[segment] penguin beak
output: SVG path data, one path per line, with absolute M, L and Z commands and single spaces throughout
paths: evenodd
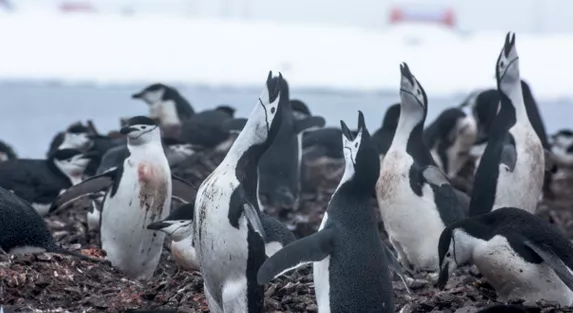
M 132 94 L 132 99 L 141 99 L 143 94 L 142 92 L 138 92 L 140 93 L 136 93 Z
M 446 285 L 449 278 L 449 262 L 446 262 L 442 267 L 440 272 L 439 275 L 438 283 L 437 284 L 439 289 L 442 290 L 445 288 L 445 284 Z
M 126 135 L 132 132 L 137 130 L 137 129 L 132 127 L 126 126 L 128 127 L 124 127 L 120 129 L 120 133 Z
M 172 224 L 167 223 L 163 221 L 159 221 L 148 225 L 147 228 L 147 229 L 154 230 L 160 230 L 171 225 Z

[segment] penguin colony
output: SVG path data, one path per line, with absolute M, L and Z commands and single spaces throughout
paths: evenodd
M 496 291 L 501 302 L 522 298 L 528 305 L 544 299 L 573 307 L 573 244 L 554 227 L 533 214 L 556 168 L 545 164 L 573 165 L 573 131 L 564 129 L 548 138 L 529 87 L 521 78 L 519 57 L 514 33 L 508 33 L 495 66 L 497 89 L 475 92 L 458 107 L 447 109 L 426 126 L 429 101 L 422 83 L 406 63 L 400 64 L 400 102 L 389 107 L 381 128 L 370 136 L 362 112 L 358 110 L 358 128 L 352 131 L 343 120 L 339 127 L 326 127 L 323 117 L 313 115 L 303 101 L 290 99 L 288 85 L 282 75 L 270 72 L 248 118 L 235 118 L 232 107 L 225 105 L 198 113 L 174 87 L 156 83 L 131 96 L 149 106 L 149 115 L 129 118 L 116 136 L 98 134 L 94 128 L 76 124 L 54 137 L 45 160 L 19 159 L 9 145 L 0 143 L 0 249 L 9 254 L 47 252 L 67 254 L 89 262 L 103 261 L 57 246 L 41 217 L 77 206 L 87 208 L 88 228 L 99 231 L 106 261 L 132 280 L 152 280 L 166 237 L 175 263 L 183 270 L 201 272 L 210 312 L 218 313 L 263 312 L 265 284 L 305 264 L 312 264 L 318 312 L 396 312 L 391 275 L 396 272 L 407 288 L 422 274 L 427 284 L 443 290 L 458 267 L 473 265 Z M 298 240 L 280 221 L 265 211 L 268 206 L 296 208 L 300 195 L 301 160 L 320 156 L 344 159 L 343 175 L 329 202 L 318 232 Z M 207 149 L 226 152 L 223 160 L 198 187 L 172 174 L 171 168 Z M 477 163 L 474 184 L 468 188 L 456 184 L 455 178 L 468 163 Z M 378 203 L 379 213 L 395 254 L 387 247 L 380 236 L 375 208 L 370 203 L 374 195 Z M 520 312 L 520 307 L 496 305 L 482 312 Z

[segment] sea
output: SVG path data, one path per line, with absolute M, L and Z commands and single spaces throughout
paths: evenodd
M 93 121 L 97 130 L 101 133 L 119 129 L 120 119 L 134 116 L 147 114 L 147 107 L 143 102 L 132 99 L 130 95 L 143 89 L 146 85 L 119 85 L 65 84 L 57 82 L 20 81 L 16 82 L 0 82 L 0 139 L 13 146 L 20 158 L 45 158 L 50 142 L 57 133 L 76 121 Z M 372 133 L 379 128 L 387 107 L 399 101 L 398 90 L 382 90 L 374 92 L 358 92 L 334 90 L 301 88 L 291 85 L 291 98 L 303 100 L 309 107 L 313 115 L 321 115 L 327 120 L 327 126 L 340 126 L 340 120 L 344 120 L 350 127 L 356 127 L 358 109 L 364 113 L 367 126 Z M 210 109 L 223 104 L 236 108 L 236 117 L 247 117 L 255 104 L 262 89 L 253 87 L 216 87 L 192 85 L 174 85 L 190 102 L 196 111 Z M 559 100 L 545 101 L 537 99 L 539 108 L 547 131 L 550 134 L 564 128 L 573 128 L 573 100 Z M 460 104 L 468 95 L 454 95 L 447 97 L 434 98 L 429 94 L 429 108 L 426 126 L 443 110 Z

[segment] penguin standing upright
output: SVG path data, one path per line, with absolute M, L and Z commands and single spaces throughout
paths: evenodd
M 259 269 L 258 278 L 259 283 L 264 284 L 273 278 L 301 265 L 313 262 L 313 275 L 319 312 L 394 312 L 393 292 L 386 252 L 378 231 L 377 221 L 370 199 L 378 178 L 379 158 L 377 151 L 370 140 L 370 136 L 365 126 L 363 114 L 359 111 L 359 127 L 357 135 L 353 136 L 345 123 L 341 121 L 343 148 L 346 166 L 343 176 L 331 199 L 318 232 L 288 245 L 268 259 Z
M 194 228 L 195 232 L 194 237 L 200 268 L 204 281 L 204 291 L 209 304 L 210 311 L 215 313 L 246 312 L 262 312 L 264 300 L 264 288 L 257 285 L 256 275 L 259 268 L 266 258 L 263 226 L 261 225 L 258 192 L 258 164 L 261 157 L 272 143 L 281 125 L 283 107 L 287 99 L 282 98 L 282 75 L 274 79 L 270 71 L 265 87 L 247 122 L 222 162 L 202 183 L 198 190 L 195 206 Z
M 127 135 L 128 156 L 121 165 L 84 181 L 63 193 L 53 202 L 50 213 L 81 197 L 106 190 L 102 206 L 100 234 L 102 246 L 113 266 L 118 268 L 132 279 L 146 279 L 151 277 L 159 261 L 165 234 L 146 230 L 147 225 L 165 218 L 169 215 L 172 196 L 190 194 L 187 185 L 181 188 L 173 185 L 180 184 L 180 180 L 172 180 L 170 169 L 161 144 L 160 131 L 157 124 L 152 120 L 142 115 L 129 119 L 128 125 L 121 129 L 121 133 Z
M 459 265 L 474 264 L 499 295 L 498 299 L 505 302 L 511 299 L 524 299 L 529 305 L 541 300 L 557 302 L 564 306 L 571 306 L 573 302 L 573 243 L 554 227 L 535 215 L 518 208 L 505 207 L 491 212 L 459 221 L 448 226 L 442 233 L 439 241 L 438 250 L 441 271 L 439 277 L 438 285 L 442 290 L 447 282 L 449 276 Z
M 474 184 L 474 189 L 471 199 L 470 216 L 486 213 L 501 207 L 518 207 L 534 214 L 541 193 L 544 179 L 545 163 L 545 154 L 541 141 L 530 123 L 524 102 L 520 79 L 519 60 L 515 44 L 515 34 L 508 33 L 502 50 L 497 60 L 496 69 L 497 84 L 501 99 L 501 105 L 489 134 L 489 140 L 477 169 Z
M 464 217 L 463 209 L 446 175 L 435 164 L 428 149 L 424 143 L 422 136 L 428 103 L 425 91 L 410 71 L 406 63 L 401 66 L 401 109 L 398 125 L 391 146 L 381 162 L 380 177 L 377 184 L 376 193 L 383 222 L 392 244 L 397 252 L 400 261 L 404 267 L 433 272 L 438 272 L 438 259 L 435 249 L 442 230 L 449 224 Z

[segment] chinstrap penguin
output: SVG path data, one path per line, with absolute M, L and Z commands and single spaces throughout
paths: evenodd
M 151 277 L 159 261 L 163 245 L 165 234 L 147 230 L 146 225 L 166 218 L 170 212 L 171 197 L 187 198 L 187 202 L 194 201 L 193 188 L 179 179 L 173 179 L 161 143 L 159 126 L 152 120 L 143 116 L 137 116 L 130 119 L 127 126 L 121 129 L 121 133 L 127 135 L 128 156 L 120 166 L 88 179 L 68 190 L 57 198 L 50 209 L 50 213 L 84 196 L 92 195 L 102 191 L 106 191 L 102 207 L 100 232 L 102 247 L 113 266 L 121 270 L 129 277 L 135 279 L 147 279 Z
M 313 272 L 318 312 L 394 312 L 393 292 L 387 257 L 378 229 L 375 213 L 370 201 L 377 180 L 380 163 L 378 154 L 370 140 L 370 136 L 365 126 L 363 114 L 359 111 L 359 125 L 358 134 L 354 137 L 342 120 L 343 146 L 346 164 L 344 174 L 330 201 L 318 232 L 288 245 L 264 262 L 258 273 L 258 283 L 263 284 L 292 269 L 308 263 L 313 263 Z
M 191 117 L 195 113 L 191 105 L 175 88 L 159 83 L 155 83 L 132 95 L 132 99 L 136 99 L 144 101 L 149 107 L 149 118 L 159 120 L 159 124 L 162 126 L 178 125 Z
M 31 204 L 38 212 L 42 216 L 47 215 L 51 204 L 61 192 L 82 181 L 83 175 L 88 163 L 92 160 L 95 155 L 91 153 L 84 154 L 75 149 L 64 149 L 62 150 L 57 150 L 51 154 L 47 160 L 25 159 L 16 159 L 3 162 L 0 162 L 0 187 L 4 188 L 14 193 Z
M 462 110 L 458 108 L 449 108 L 440 113 L 436 120 L 427 127 L 424 132 L 424 140 L 437 164 L 450 178 L 454 178 L 459 172 L 470 158 L 469 154 L 475 142 L 477 133 L 477 127 L 476 122 L 473 116 L 467 114 Z
M 427 111 L 428 102 L 425 91 L 410 71 L 406 63 L 400 65 L 401 73 L 401 85 L 400 89 L 401 107 L 399 122 L 391 146 L 381 162 L 380 175 L 376 188 L 376 192 L 382 219 L 390 240 L 396 251 L 401 264 L 406 268 L 433 272 L 434 276 L 439 269 L 435 248 L 442 230 L 448 225 L 464 217 L 463 208 L 447 176 L 435 164 L 428 149 L 423 142 L 422 133 Z
M 16 254 L 46 252 L 70 255 L 85 260 L 95 262 L 101 262 L 104 260 L 95 259 L 76 252 L 66 250 L 59 246 L 55 243 L 41 216 L 26 202 L 13 193 L 3 188 L 0 188 L 0 250 L 10 254 Z
M 171 237 L 171 252 L 174 260 L 180 267 L 186 270 L 199 270 L 195 246 L 193 240 L 193 227 L 192 223 L 194 215 L 194 202 L 182 205 L 175 210 L 164 220 L 147 225 L 147 229 L 162 231 Z M 265 212 L 261 212 L 260 220 L 264 230 L 265 236 L 265 252 L 268 258 L 281 249 L 286 245 L 294 241 L 295 239 L 294 235 L 290 232 L 286 226 Z
M 222 162 L 202 183 L 198 190 L 195 205 L 194 228 L 194 240 L 204 284 L 204 292 L 208 301 L 210 311 L 215 313 L 226 312 L 262 312 L 264 301 L 264 288 L 257 284 L 256 276 L 259 268 L 266 258 L 263 227 L 261 223 L 258 193 L 258 184 L 259 160 L 272 143 L 281 126 L 283 109 L 288 99 L 282 97 L 282 75 L 274 79 L 269 71 L 265 87 L 245 125 Z
M 10 160 L 17 159 L 18 157 L 14 150 L 12 146 L 11 146 L 5 142 L 0 140 L 0 162 L 2 162 Z
M 259 164 L 260 194 L 262 204 L 266 206 L 287 208 L 296 210 L 298 203 L 301 186 L 300 182 L 301 178 L 301 165 L 303 154 L 303 136 L 307 134 L 311 135 L 316 132 L 320 132 L 325 123 L 324 117 L 318 116 L 309 116 L 296 119 L 289 102 L 286 101 L 283 110 L 281 126 L 272 144 L 264 154 Z M 281 97 L 288 99 L 288 85 L 285 81 L 281 81 L 282 86 Z M 242 127 L 241 124 L 246 123 L 246 119 L 239 119 L 243 122 L 233 122 L 234 127 Z
M 569 129 L 562 129 L 557 132 L 551 136 L 551 152 L 556 162 L 561 165 L 570 167 L 573 166 L 573 130 Z
M 439 287 L 443 289 L 449 277 L 457 267 L 466 264 L 474 264 L 499 295 L 499 300 L 523 299 L 528 303 L 533 304 L 538 300 L 554 301 L 566 306 L 573 305 L 573 244 L 555 228 L 538 217 L 518 208 L 504 207 L 491 212 L 453 223 L 446 228 L 441 235 L 438 247 L 440 266 Z
M 80 151 L 85 152 L 93 145 L 93 141 L 90 137 L 90 132 L 89 128 L 78 122 L 69 126 L 65 132 L 58 133 L 51 142 L 47 156 L 53 153 L 57 150 L 68 149 L 75 149 Z
M 195 146 L 199 146 L 208 149 L 214 149 L 215 151 L 226 152 L 232 143 L 229 132 L 224 126 L 226 121 L 233 119 L 235 110 L 228 106 L 219 106 L 214 109 L 205 110 L 197 113 L 181 124 L 181 133 L 175 137 L 179 141 L 185 143 L 189 143 Z
M 471 198 L 470 211 L 471 216 L 486 213 L 501 207 L 511 206 L 523 209 L 531 213 L 535 212 L 542 189 L 544 179 L 545 163 L 545 153 L 539 137 L 531 125 L 525 107 L 521 85 L 519 67 L 519 59 L 516 48 L 514 34 L 508 33 L 502 50 L 499 55 L 496 65 L 496 75 L 501 104 L 493 125 L 488 136 L 488 142 L 483 155 L 476 171 L 473 194 Z

